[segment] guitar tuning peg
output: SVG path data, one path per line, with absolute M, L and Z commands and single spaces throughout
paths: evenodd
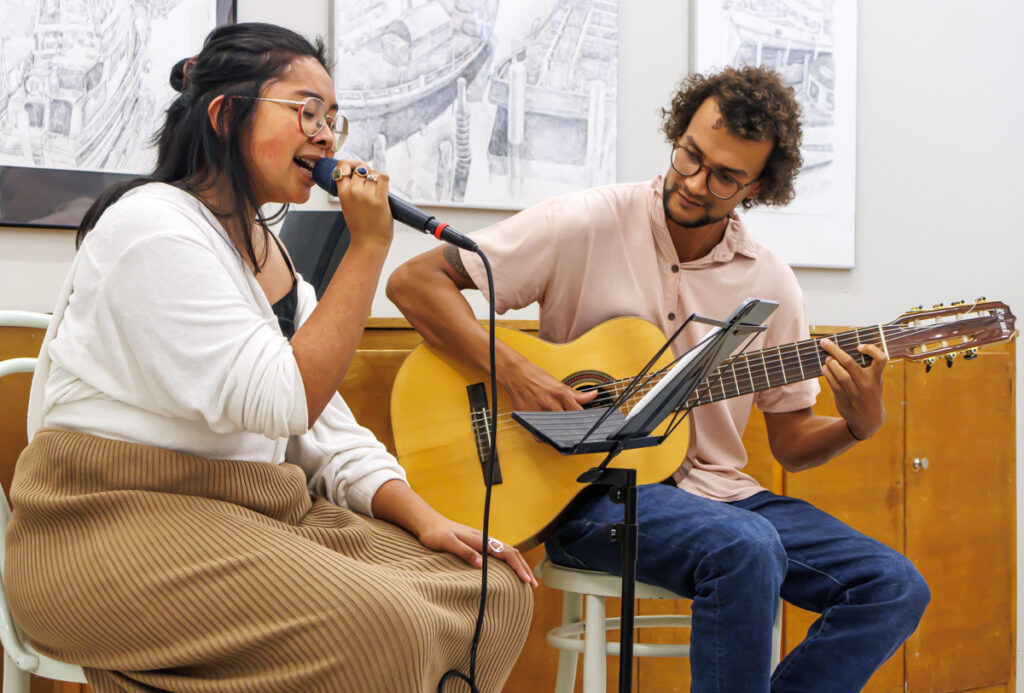
M 974 302 L 983 302 L 987 300 L 985 296 L 980 296 L 974 300 L 976 301 Z
M 956 306 L 963 305 L 967 302 L 963 300 L 958 300 L 950 303 L 950 306 Z
M 955 352 L 946 355 L 945 357 L 948 368 L 951 368 L 958 354 Z
M 925 372 L 928 373 L 932 368 L 936 360 L 936 357 L 929 357 L 923 360 L 923 362 L 925 365 Z
M 933 304 L 933 309 L 937 309 L 942 308 L 944 307 L 944 303 L 938 303 L 934 305 Z
M 924 310 L 923 305 L 912 306 L 908 311 L 910 313 L 923 311 Z
M 978 358 L 978 349 L 979 348 L 976 347 L 967 349 L 964 353 L 964 360 L 972 360 Z

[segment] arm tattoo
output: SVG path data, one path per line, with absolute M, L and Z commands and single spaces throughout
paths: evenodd
M 446 245 L 442 252 L 444 258 L 459 277 L 473 283 L 473 281 L 466 269 L 461 259 L 460 251 L 457 247 L 450 245 Z

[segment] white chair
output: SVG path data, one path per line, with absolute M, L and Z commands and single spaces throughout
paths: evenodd
M 620 618 L 606 618 L 605 598 L 621 596 L 621 578 L 610 574 L 570 568 L 554 564 L 546 556 L 534 570 L 536 577 L 550 587 L 563 591 L 562 625 L 550 630 L 546 637 L 548 644 L 559 650 L 555 693 L 570 693 L 574 690 L 578 655 L 583 653 L 583 693 L 606 693 L 606 656 L 619 656 L 620 642 L 607 642 L 606 631 L 620 629 Z M 633 648 L 634 657 L 688 657 L 690 648 L 687 644 L 635 642 Z M 691 616 L 672 614 L 668 615 L 635 615 L 635 628 L 691 628 Z M 636 599 L 686 599 L 679 595 L 659 587 L 638 582 L 635 586 Z M 773 626 L 772 647 L 772 668 L 779 663 L 781 648 L 781 599 Z M 582 610 L 584 599 L 587 609 Z
M 82 667 L 49 658 L 35 651 L 26 641 L 10 613 L 2 583 L 2 572 L 5 564 L 6 532 L 11 512 L 6 496 L 0 488 L 0 643 L 4 649 L 2 693 L 30 693 L 30 674 L 52 680 L 75 683 L 87 683 Z M 0 311 L 0 326 L 46 328 L 49 322 L 49 315 L 17 311 Z M 15 373 L 29 373 L 34 370 L 36 358 L 12 358 L 0 362 L 0 378 Z

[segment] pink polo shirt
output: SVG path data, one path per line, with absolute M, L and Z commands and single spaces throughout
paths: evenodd
M 497 313 L 539 302 L 539 335 L 555 343 L 570 342 L 605 320 L 622 316 L 639 316 L 657 325 L 668 335 L 691 313 L 724 319 L 747 296 L 775 300 L 780 305 L 749 349 L 774 346 L 809 338 L 804 300 L 794 274 L 787 264 L 748 234 L 738 217 L 732 217 L 721 242 L 702 259 L 680 264 L 667 228 L 662 201 L 663 177 L 651 181 L 594 188 L 543 202 L 471 236 L 487 255 L 493 267 Z M 812 406 L 821 388 L 814 379 L 698 407 L 691 412 L 691 439 L 688 452 L 674 478 L 680 487 L 695 494 L 723 501 L 736 501 L 763 490 L 753 478 L 742 471 L 748 459 L 741 438 L 753 403 L 764 412 L 789 412 Z M 692 323 L 672 345 L 677 354 L 687 351 L 711 328 Z M 476 285 L 486 293 L 486 276 L 478 256 L 464 251 L 461 258 Z

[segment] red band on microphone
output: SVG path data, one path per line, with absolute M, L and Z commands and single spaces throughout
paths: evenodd
M 445 223 L 440 223 L 436 228 L 433 235 L 439 240 L 441 240 L 441 235 L 444 229 L 449 227 L 449 224 Z

